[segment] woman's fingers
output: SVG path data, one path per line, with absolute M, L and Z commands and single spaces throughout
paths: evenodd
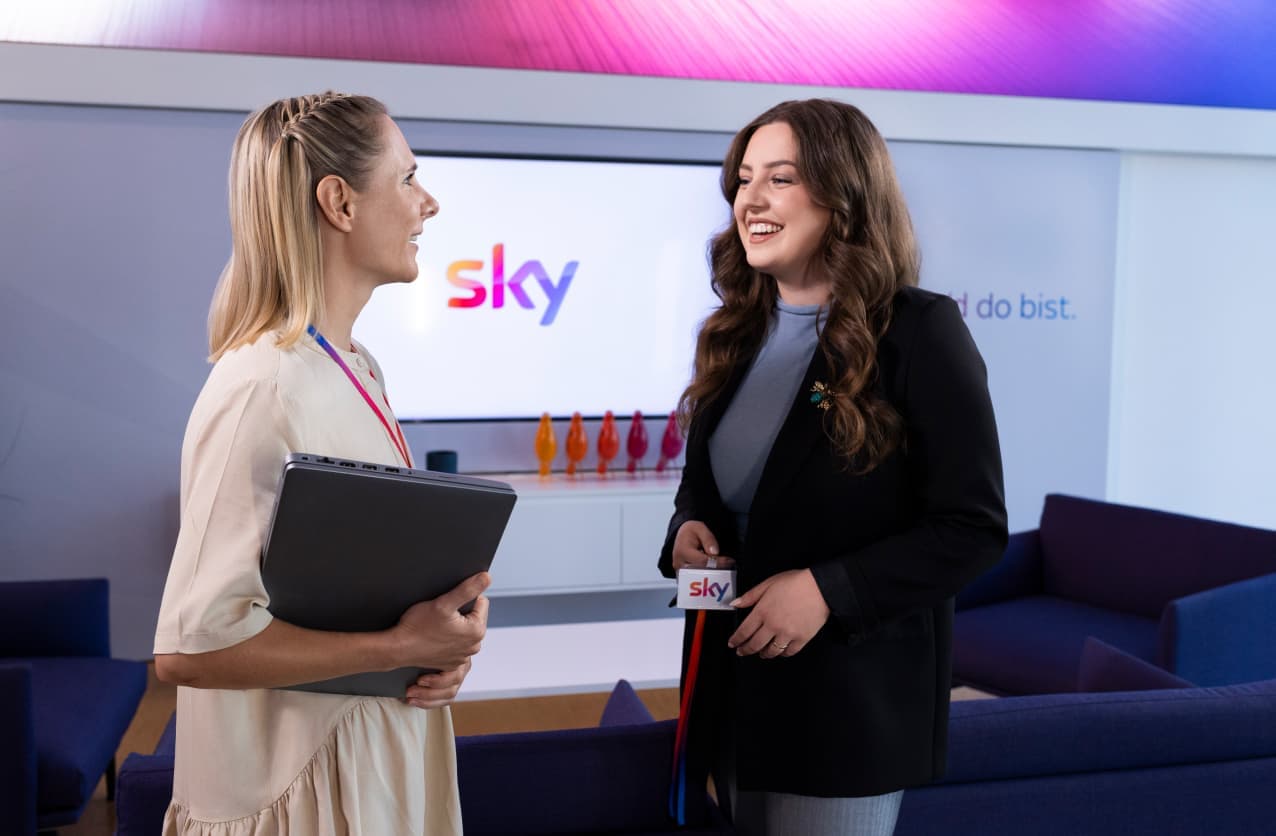
M 788 640 L 782 639 L 779 635 L 775 635 L 771 639 L 759 652 L 760 658 L 769 659 L 773 659 L 788 655 L 788 652 L 791 648 L 792 642 Z
M 773 630 L 763 626 L 753 633 L 748 640 L 736 647 L 737 655 L 744 656 L 760 654 L 767 658 L 763 652 L 771 648 L 774 640 L 783 645 L 783 642 L 776 639 L 776 635 Z
M 719 552 L 719 546 L 716 538 L 705 524 L 693 520 L 690 524 L 690 533 L 695 539 L 694 546 L 708 556 L 717 556 Z
M 675 570 L 688 567 L 695 568 L 729 568 L 735 564 L 733 559 L 719 554 L 719 545 L 716 538 L 705 524 L 699 521 L 693 520 L 682 524 L 675 537 L 673 552 L 673 561 Z
M 741 643 L 735 646 L 736 653 L 740 656 L 758 655 L 761 659 L 773 659 L 785 656 L 795 655 L 804 646 L 805 642 L 783 638 L 771 628 L 765 625 L 761 625 Z
M 449 704 L 454 701 L 464 680 L 471 669 L 472 664 L 468 659 L 454 670 L 439 671 L 422 675 L 405 691 L 405 701 L 418 708 L 438 708 Z
M 748 655 L 757 652 L 758 647 L 750 648 L 750 642 L 757 640 L 763 645 L 769 640 L 773 632 L 768 630 L 763 634 L 762 628 L 764 620 L 762 614 L 755 608 L 742 622 L 728 640 L 728 647 L 737 651 L 737 655 Z
M 470 667 L 470 663 L 467 661 L 455 670 L 424 674 L 418 678 L 412 687 L 417 687 L 429 689 L 441 689 L 449 687 L 459 686 L 463 681 Z
M 404 699 L 410 704 L 420 708 L 435 708 L 451 703 L 456 698 L 460 688 L 460 681 L 448 685 L 432 686 L 413 685 L 408 687 Z

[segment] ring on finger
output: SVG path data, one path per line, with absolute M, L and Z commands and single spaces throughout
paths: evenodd
M 774 639 L 770 641 L 770 645 L 774 647 L 776 651 L 780 654 L 784 653 L 788 649 L 789 643 L 787 642 L 782 644 Z
M 717 569 L 717 561 L 716 557 L 711 556 L 706 559 L 706 568 L 711 569 Z

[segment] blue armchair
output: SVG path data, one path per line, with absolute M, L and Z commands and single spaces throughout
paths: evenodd
M 76 822 L 103 773 L 107 776 L 109 798 L 114 796 L 114 755 L 146 688 L 146 664 L 109 658 L 108 581 L 100 579 L 0 583 L 0 725 L 5 743 L 0 752 L 0 828 L 5 833 L 25 834 Z
M 1075 691 L 1084 641 L 1092 636 L 1197 685 L 1216 686 L 1276 678 L 1276 532 L 1169 513 L 1061 495 L 1047 495 L 1039 528 L 1012 536 L 1002 561 L 964 590 L 957 600 L 953 642 L 954 680 L 996 694 L 1042 694 Z

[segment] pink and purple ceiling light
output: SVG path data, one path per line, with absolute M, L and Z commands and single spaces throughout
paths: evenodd
M 1260 0 L 502 0 L 150 0 L 30 0 L 0 9 L 0 41 L 182 50 L 828 86 L 1276 109 L 1276 1 Z

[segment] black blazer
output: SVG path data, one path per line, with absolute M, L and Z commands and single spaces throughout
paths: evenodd
M 927 782 L 943 774 L 946 758 L 953 597 L 963 586 L 998 560 L 1008 540 L 1000 452 L 983 362 L 954 302 L 948 297 L 908 287 L 895 296 L 892 321 L 878 348 L 879 390 L 905 418 L 905 444 L 871 472 L 860 477 L 847 470 L 822 429 L 823 411 L 809 399 L 814 382 L 832 382 L 821 352 L 817 350 L 768 457 L 750 512 L 746 540 L 736 542 L 734 518 L 723 504 L 711 472 L 707 442 L 744 376 L 744 369 L 689 429 L 685 467 L 659 566 L 672 578 L 672 542 L 679 525 L 692 518 L 705 522 L 720 541 L 721 553 L 736 558 L 739 590 L 745 591 L 776 572 L 809 567 L 832 613 L 823 630 L 796 656 L 770 660 L 737 657 L 725 644 L 745 613 L 708 612 L 700 677 L 690 712 L 688 770 L 697 781 L 710 769 L 726 735 L 734 741 L 738 788 L 831 797 L 873 795 Z M 684 675 L 694 613 L 689 614 L 684 649 Z

